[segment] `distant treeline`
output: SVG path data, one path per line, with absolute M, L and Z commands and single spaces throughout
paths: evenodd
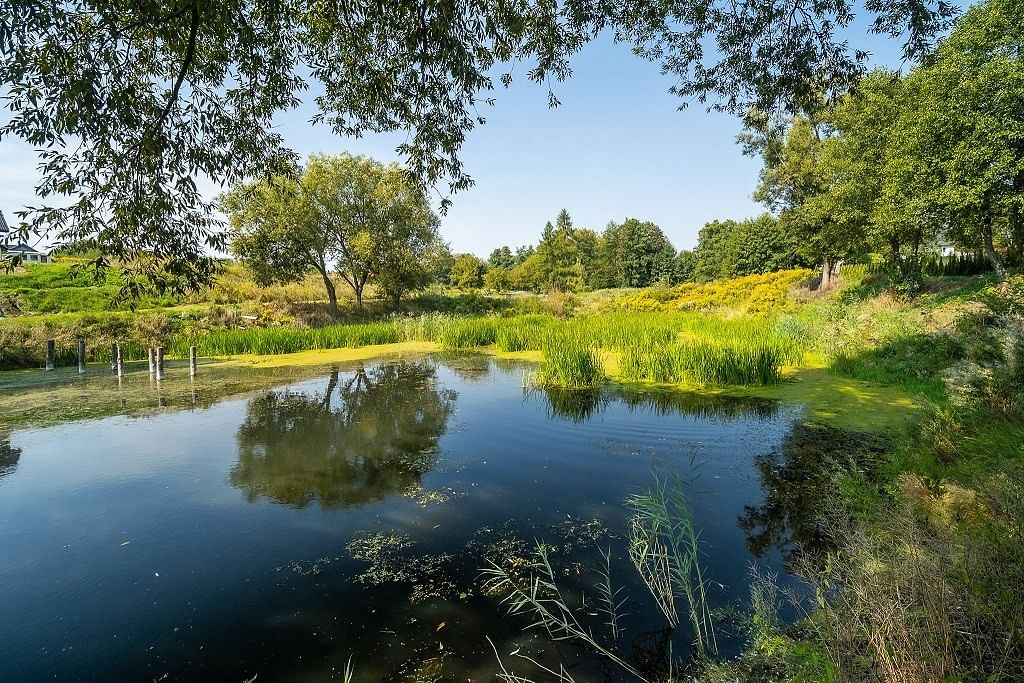
M 657 284 L 671 285 L 770 272 L 809 265 L 809 261 L 800 254 L 795 239 L 785 233 L 780 222 L 769 214 L 741 221 L 713 221 L 702 228 L 696 249 L 677 251 L 659 227 L 651 222 L 630 218 L 621 223 L 611 222 L 602 233 L 575 226 L 568 211 L 562 210 L 554 223 L 548 222 L 537 245 L 526 245 L 513 250 L 508 245 L 493 250 L 486 261 L 472 254 L 455 254 L 446 278 L 447 284 L 464 288 L 484 287 L 499 290 L 553 291 L 580 291 L 609 288 L 648 287 Z

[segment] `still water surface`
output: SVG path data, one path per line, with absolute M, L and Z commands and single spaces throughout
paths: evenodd
M 764 403 L 660 392 L 605 391 L 599 394 L 523 392 L 522 366 L 473 355 L 324 369 L 319 376 L 186 409 L 167 410 L 143 417 L 120 416 L 0 433 L 0 680 L 337 680 L 351 656 L 360 680 L 493 680 L 495 661 L 488 635 L 505 654 L 521 643 L 533 657 L 574 666 L 578 680 L 602 680 L 601 667 L 584 653 L 522 632 L 525 621 L 507 617 L 497 598 L 482 591 L 479 570 L 491 561 L 519 569 L 536 539 L 547 543 L 568 596 L 592 601 L 600 548 L 611 548 L 614 580 L 628 594 L 620 649 L 653 670 L 691 654 L 687 627 L 669 631 L 625 554 L 629 512 L 623 500 L 671 472 L 695 478 L 689 489 L 715 606 L 723 615 L 748 608 L 750 566 L 784 574 L 782 557 L 793 534 L 794 513 L 771 487 L 799 411 Z M 722 655 L 736 652 L 743 637 L 729 635 L 722 615 Z

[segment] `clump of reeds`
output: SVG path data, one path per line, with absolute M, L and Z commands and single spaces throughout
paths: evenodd
M 507 605 L 509 613 L 515 615 L 529 615 L 534 621 L 534 625 L 544 628 L 552 639 L 580 642 L 641 680 L 646 680 L 636 668 L 599 642 L 585 625 L 579 619 L 559 588 L 549 559 L 547 547 L 538 542 L 534 558 L 530 564 L 531 578 L 527 584 L 517 580 L 505 569 L 493 562 L 481 572 L 485 579 L 483 593 L 493 595 L 504 595 L 502 603 Z
M 670 383 L 687 382 L 704 385 L 761 385 L 779 382 L 785 353 L 770 341 L 750 342 L 731 340 L 720 342 L 700 340 L 644 347 L 633 347 L 624 350 L 619 363 L 620 373 L 628 379 Z
M 680 482 L 672 483 L 658 481 L 655 487 L 645 493 L 631 496 L 627 501 L 633 510 L 630 531 L 630 557 L 669 623 L 673 627 L 680 623 L 675 606 L 675 597 L 685 598 L 689 619 L 694 632 L 695 644 L 700 654 L 717 651 L 712 618 L 705 589 L 707 583 L 701 568 L 698 536 L 691 509 Z
M 543 348 L 544 361 L 540 371 L 533 379 L 533 383 L 539 386 L 554 386 L 575 389 L 597 387 L 604 381 L 603 365 L 598 351 L 591 345 L 590 341 L 581 335 L 559 331 L 548 334 L 544 339 Z
M 495 337 L 495 346 L 497 350 L 504 352 L 514 352 L 532 350 L 538 350 L 542 348 L 546 330 L 552 326 L 554 319 L 549 316 L 531 315 L 527 316 L 518 316 L 501 320 L 497 326 Z
M 223 356 L 247 354 L 285 354 L 308 350 L 319 350 L 335 348 L 351 348 L 371 345 L 395 343 L 403 340 L 403 333 L 399 326 L 391 321 L 370 323 L 339 325 L 315 328 L 266 327 L 219 330 L 200 335 L 179 337 L 171 345 L 170 351 L 173 355 L 187 356 L 189 346 L 195 345 L 200 356 Z
M 496 335 L 497 325 L 496 319 L 491 317 L 483 318 L 447 318 L 439 326 L 437 341 L 444 348 L 470 348 L 486 346 L 494 344 Z
M 700 564 L 699 537 L 691 510 L 680 481 L 671 483 L 659 481 L 650 491 L 626 499 L 633 511 L 630 535 L 630 557 L 671 627 L 675 628 L 681 623 L 675 606 L 681 599 L 685 601 L 698 652 L 702 657 L 718 651 L 706 589 L 707 582 Z M 667 677 L 650 678 L 631 663 L 616 645 L 621 636 L 622 609 L 627 599 L 612 584 L 611 551 L 601 550 L 602 564 L 596 569 L 598 601 L 588 606 L 585 596 L 580 605 L 572 605 L 563 595 L 550 562 L 547 546 L 538 541 L 526 578 L 494 562 L 482 571 L 485 594 L 503 595 L 510 614 L 528 616 L 532 622 L 529 628 L 541 628 L 554 640 L 572 641 L 587 648 L 642 682 L 674 680 L 670 669 Z M 603 616 L 611 634 L 611 641 L 598 637 L 587 623 L 587 616 Z M 502 680 L 523 682 L 529 679 L 514 675 L 502 666 Z

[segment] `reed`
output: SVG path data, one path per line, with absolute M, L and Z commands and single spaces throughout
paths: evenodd
M 683 489 L 685 483 L 681 480 L 671 483 L 659 480 L 653 488 L 644 493 L 631 496 L 626 500 L 634 512 L 630 529 L 630 556 L 635 566 L 671 625 L 679 624 L 675 609 L 675 597 L 685 598 L 688 615 L 694 634 L 694 641 L 699 653 L 718 652 L 711 611 L 706 592 L 707 583 L 700 561 L 700 551 L 698 534 L 690 505 Z
M 793 317 L 725 320 L 695 313 L 611 312 L 564 320 L 545 315 L 523 315 L 506 318 L 429 315 L 376 322 L 311 328 L 270 327 L 222 330 L 199 334 L 181 335 L 170 343 L 169 354 L 183 358 L 193 344 L 201 356 L 264 355 L 394 343 L 404 341 L 431 341 L 451 350 L 493 346 L 503 352 L 541 350 L 545 364 L 536 378 L 543 385 L 576 388 L 598 386 L 604 378 L 601 351 L 620 352 L 620 373 L 625 379 L 669 383 L 692 383 L 704 385 L 769 384 L 780 380 L 782 366 L 799 364 L 805 352 L 803 328 Z M 135 358 L 134 348 L 127 357 Z
M 532 350 L 541 350 L 546 333 L 555 323 L 555 319 L 549 316 L 537 315 L 530 315 L 526 316 L 518 316 L 501 320 L 496 328 L 495 347 L 501 352 L 514 352 Z
M 483 318 L 447 318 L 440 324 L 436 340 L 442 347 L 452 349 L 460 349 L 487 346 L 495 343 L 497 327 L 497 319 L 490 317 Z
M 723 342 L 711 341 L 687 341 L 655 346 L 627 348 L 622 354 L 619 365 L 620 372 L 626 379 L 671 383 L 686 382 L 703 385 L 764 385 L 779 382 L 786 351 L 773 341 L 750 341 L 731 339 Z
M 600 385 L 604 379 L 603 365 L 598 352 L 584 336 L 560 330 L 549 333 L 544 339 L 543 346 L 544 361 L 541 370 L 534 379 L 534 384 L 541 386 L 555 386 L 573 389 L 592 388 Z
M 189 346 L 195 345 L 200 356 L 225 356 L 249 354 L 261 355 L 294 353 L 299 351 L 344 348 L 393 343 L 403 341 L 403 329 L 393 321 L 360 324 L 340 325 L 316 328 L 296 328 L 278 327 L 219 330 L 200 335 L 189 335 L 176 338 L 170 346 L 171 354 L 182 358 L 187 355 Z

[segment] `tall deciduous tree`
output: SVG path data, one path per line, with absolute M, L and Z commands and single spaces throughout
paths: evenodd
M 739 221 L 730 220 L 709 222 L 700 232 L 697 246 L 690 257 L 684 257 L 684 273 L 687 267 L 685 259 L 690 258 L 689 269 L 694 279 L 702 281 L 771 272 L 804 265 L 805 261 L 800 252 L 797 240 L 788 230 L 784 223 L 770 214 L 764 214 L 758 217 Z
M 831 213 L 805 210 L 810 201 L 824 192 L 820 164 L 824 134 L 821 108 L 812 108 L 815 114 L 795 116 L 783 132 L 765 126 L 744 140 L 746 154 L 761 152 L 765 164 L 753 198 L 779 213 L 783 228 L 798 239 L 800 247 L 807 258 L 821 264 L 821 287 L 826 290 L 835 284 L 840 261 L 855 251 L 860 242 L 847 225 L 837 222 Z
M 982 248 L 998 275 L 1005 276 L 1006 266 L 996 244 L 1021 237 L 1024 212 L 1024 38 L 1024 5 L 1014 0 L 988 0 L 971 8 L 925 66 L 916 70 L 908 79 L 916 88 L 915 120 L 928 120 L 934 133 L 931 146 L 920 148 L 920 156 L 941 170 L 945 181 L 937 193 L 940 204 L 948 211 L 948 232 L 961 246 Z
M 297 181 L 288 176 L 277 176 L 262 182 L 242 185 L 222 197 L 222 205 L 229 216 L 233 231 L 231 244 L 233 252 L 249 265 L 261 282 L 288 281 L 313 268 L 321 274 L 332 308 L 338 304 L 330 273 L 335 271 L 351 288 L 361 308 L 366 285 L 372 281 L 395 300 L 404 292 L 422 286 L 428 278 L 427 262 L 430 250 L 437 248 L 437 220 L 420 186 L 401 168 L 394 164 L 386 166 L 366 157 L 345 154 L 338 156 L 312 156 Z

